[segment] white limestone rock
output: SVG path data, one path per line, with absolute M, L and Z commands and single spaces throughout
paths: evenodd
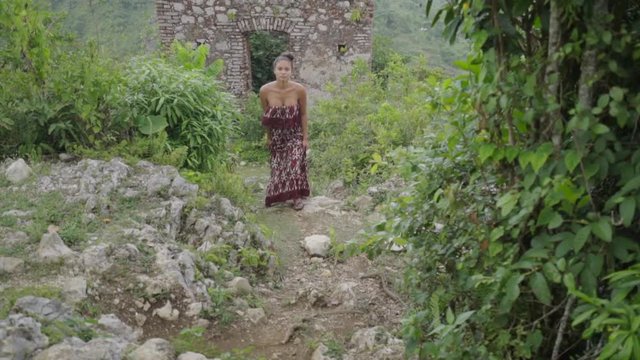
M 329 251 L 330 247 L 330 238 L 325 235 L 312 235 L 305 238 L 303 246 L 309 255 L 312 256 L 326 257 Z
M 22 182 L 30 177 L 33 173 L 30 167 L 26 163 L 23 159 L 18 159 L 8 166 L 5 171 L 5 175 L 8 180 L 12 183 L 17 184 Z

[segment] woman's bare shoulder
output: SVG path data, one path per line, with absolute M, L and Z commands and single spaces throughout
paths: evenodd
M 273 87 L 274 82 L 270 82 L 263 85 L 262 85 L 259 92 L 261 93 L 270 91 Z

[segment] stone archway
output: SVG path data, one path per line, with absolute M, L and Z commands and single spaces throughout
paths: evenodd
M 289 40 L 289 50 L 295 57 L 294 76 L 310 88 L 320 90 L 328 81 L 334 81 L 349 70 L 355 59 L 370 60 L 371 55 L 374 0 L 356 1 L 291 0 L 155 0 L 162 43 L 166 47 L 175 39 L 210 44 L 210 60 L 221 58 L 226 63 L 222 78 L 231 92 L 243 96 L 251 87 L 249 49 L 246 35 L 258 31 L 287 33 Z
M 280 32 L 254 32 L 245 34 L 245 39 L 248 44 L 248 52 L 251 64 L 249 77 L 251 81 L 251 90 L 257 93 L 260 87 L 270 81 L 275 80 L 275 76 L 273 72 L 273 59 L 284 52 L 289 51 L 289 47 L 290 40 L 288 34 Z

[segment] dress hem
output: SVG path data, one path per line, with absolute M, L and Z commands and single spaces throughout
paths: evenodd
M 307 197 L 310 193 L 309 189 L 301 189 L 299 190 L 294 190 L 265 197 L 265 203 L 266 207 L 271 207 L 273 203 L 285 202 L 285 201 L 302 197 Z

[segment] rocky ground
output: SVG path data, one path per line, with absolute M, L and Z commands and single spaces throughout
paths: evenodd
M 197 186 L 186 181 L 174 168 L 143 162 L 130 166 L 116 159 L 107 162 L 94 160 L 64 161 L 29 165 L 20 160 L 4 162 L 0 167 L 0 359 L 210 359 L 403 359 L 403 344 L 397 337 L 405 305 L 395 289 L 401 275 L 398 260 L 391 255 L 371 261 L 363 256 L 342 258 L 339 251 L 376 217 L 372 198 L 365 196 L 345 202 L 339 184 L 332 188 L 331 197 L 315 196 L 307 199 L 304 210 L 297 212 L 286 204 L 266 209 L 260 205 L 262 189 L 268 175 L 264 167 L 247 170 L 247 187 L 256 194 L 256 205 L 246 214 L 222 196 L 203 197 Z

